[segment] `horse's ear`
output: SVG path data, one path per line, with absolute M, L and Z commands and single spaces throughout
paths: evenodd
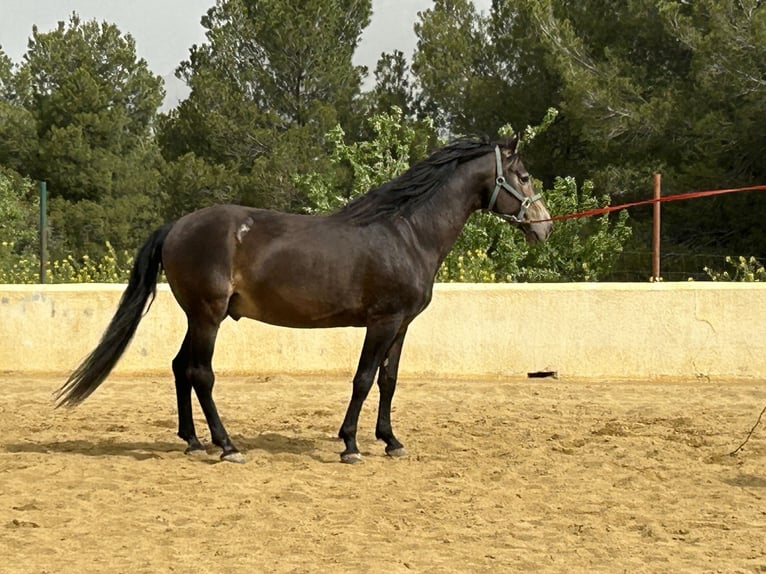
M 515 135 L 506 141 L 505 145 L 502 146 L 503 150 L 503 154 L 505 158 L 510 158 L 517 153 L 517 149 L 519 144 L 519 136 Z

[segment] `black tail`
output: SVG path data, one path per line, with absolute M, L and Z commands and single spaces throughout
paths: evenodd
M 72 373 L 65 384 L 55 394 L 56 406 L 75 406 L 91 395 L 106 378 L 119 360 L 133 336 L 142 317 L 148 301 L 150 306 L 156 293 L 156 286 L 162 263 L 161 254 L 164 241 L 173 224 L 167 224 L 154 231 L 137 253 L 127 287 L 122 296 L 116 312 L 97 346 Z

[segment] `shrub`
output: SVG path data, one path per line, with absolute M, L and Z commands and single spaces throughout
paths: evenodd
M 46 283 L 120 283 L 127 282 L 133 262 L 133 255 L 125 251 L 119 254 L 107 241 L 106 246 L 106 252 L 102 257 L 93 259 L 86 254 L 77 259 L 71 255 L 62 260 L 50 261 L 46 263 Z M 0 283 L 9 284 L 33 284 L 39 282 L 39 261 L 37 257 L 21 256 L 14 254 L 14 244 L 3 241 L 0 245 Z
M 725 259 L 725 266 L 729 268 L 722 271 L 715 270 L 704 266 L 704 270 L 713 281 L 766 282 L 766 270 L 762 264 L 754 257 L 747 258 L 741 255 L 736 259 L 728 255 Z

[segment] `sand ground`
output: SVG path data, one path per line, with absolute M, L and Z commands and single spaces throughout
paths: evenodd
M 134 573 L 475 572 L 766 572 L 766 424 L 757 428 L 747 446 L 736 457 L 728 454 L 743 441 L 766 402 L 766 383 L 687 381 L 667 383 L 535 379 L 502 381 L 401 380 L 395 401 L 394 429 L 411 454 L 405 459 L 390 460 L 373 437 L 377 392 L 373 390 L 361 416 L 359 440 L 366 461 L 352 466 L 339 463 L 340 442 L 333 439 L 351 391 L 347 380 L 219 376 L 215 394 L 225 425 L 248 459 L 246 464 L 219 463 L 216 452 L 199 458 L 183 455 L 184 444 L 177 438 L 174 390 L 170 378 L 112 378 L 76 410 L 52 410 L 51 393 L 63 380 L 0 373 L 0 572 L 8 574 L 87 572 Z M 198 428 L 208 433 L 197 409 Z

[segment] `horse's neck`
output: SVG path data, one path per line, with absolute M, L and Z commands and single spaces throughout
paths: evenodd
M 410 215 L 409 220 L 410 225 L 418 237 L 419 244 L 433 256 L 436 270 L 449 252 L 457 239 L 470 214 L 481 207 L 481 190 L 483 175 L 477 171 L 473 161 L 459 167 L 456 173 L 442 189 Z

